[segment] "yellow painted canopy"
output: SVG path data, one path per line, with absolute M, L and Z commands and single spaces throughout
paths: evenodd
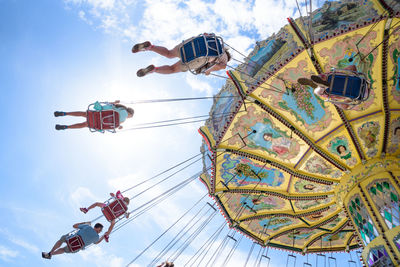
M 204 138 L 202 149 L 203 153 L 204 172 L 201 178 L 231 226 L 260 244 L 300 252 L 339 251 L 356 248 L 360 245 L 354 230 L 335 194 L 335 189 L 345 176 L 368 160 L 385 157 L 400 157 L 400 70 L 397 65 L 400 60 L 400 12 L 400 2 L 392 6 L 395 12 L 388 10 L 383 1 L 371 1 L 351 1 L 329 2 L 313 12 L 311 18 L 292 20 L 276 34 L 258 43 L 242 65 L 228 73 L 231 78 L 217 95 L 210 113 L 210 118 L 199 131 Z M 315 95 L 311 87 L 299 85 L 297 79 L 328 71 L 332 68 L 342 69 L 353 64 L 359 71 L 365 73 L 370 83 L 371 93 L 366 101 L 350 110 L 343 110 Z M 302 23 L 312 20 L 312 29 Z M 219 114 L 233 114 L 228 116 L 216 116 Z

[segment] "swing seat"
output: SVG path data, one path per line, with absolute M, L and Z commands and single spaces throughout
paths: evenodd
M 66 242 L 68 249 L 72 252 L 76 252 L 81 249 L 84 248 L 85 245 L 82 239 L 79 235 L 76 234 L 72 236 L 68 238 L 67 238 Z
M 344 70 L 338 71 L 333 70 L 328 76 L 328 80 L 329 86 L 325 91 L 328 97 L 329 102 L 342 104 L 357 105 L 365 101 L 369 98 L 370 91 L 368 82 L 364 74 L 362 73 Z
M 116 130 L 115 129 L 119 127 L 120 123 L 119 122 L 119 114 L 117 111 L 111 110 L 99 110 L 101 111 L 88 110 L 87 113 L 87 119 L 88 127 L 91 132 L 95 132 L 98 131 L 104 133 L 105 131 L 106 130 L 112 132 L 116 132 Z
M 124 214 L 125 214 L 128 209 L 127 206 L 123 200 L 119 199 L 115 199 L 115 200 L 111 202 L 101 209 L 106 219 L 110 222 L 113 220 L 114 220 Z
M 209 62 L 210 58 L 216 58 L 220 57 L 223 53 L 223 41 L 221 37 L 218 37 L 213 34 L 207 35 L 202 34 L 198 36 L 185 41 L 182 45 L 180 49 L 180 57 L 183 64 L 188 66 L 189 63 L 195 60 L 204 61 L 204 65 L 195 70 L 189 69 L 192 73 L 197 74 L 203 73 L 203 72 L 212 67 L 215 63 L 213 64 Z

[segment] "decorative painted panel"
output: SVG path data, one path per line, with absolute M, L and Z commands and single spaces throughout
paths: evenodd
M 388 153 L 391 154 L 399 154 L 400 150 L 400 116 L 393 116 L 395 114 L 392 114 L 393 118 L 390 127 L 390 132 L 389 136 L 390 136 L 388 147 Z
M 257 189 L 257 190 L 269 188 L 270 189 L 278 188 L 285 189 L 289 179 L 290 175 L 278 169 L 259 161 L 238 155 L 225 153 L 225 154 L 219 157 L 218 164 L 217 173 L 221 180 L 217 180 L 216 190 L 227 190 L 226 186 L 231 189 L 238 188 Z

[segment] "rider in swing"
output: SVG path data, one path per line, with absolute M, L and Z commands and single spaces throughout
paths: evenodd
M 113 200 L 117 200 L 118 199 L 124 202 L 126 206 L 128 206 L 130 202 L 130 200 L 128 197 L 124 197 L 120 191 L 119 190 L 114 194 L 115 193 L 110 193 L 110 195 Z M 80 211 L 86 214 L 90 209 L 92 209 L 96 207 L 102 208 L 106 207 L 106 203 L 96 202 L 87 207 L 87 208 L 84 207 L 80 208 Z M 109 239 L 109 235 L 114 227 L 116 222 L 114 218 L 113 220 L 110 221 L 110 225 L 108 231 L 103 235 L 107 243 Z M 124 216 L 128 219 L 129 217 L 129 212 L 125 212 Z
M 42 252 L 42 257 L 46 259 L 51 259 L 52 255 L 57 255 L 65 253 L 73 253 L 83 249 L 91 244 L 98 244 L 104 239 L 106 234 L 110 231 L 110 229 L 101 237 L 99 237 L 99 233 L 103 230 L 103 225 L 97 222 L 94 227 L 90 227 L 91 222 L 83 222 L 81 223 L 75 223 L 72 228 L 79 229 L 74 235 L 80 236 L 84 244 L 83 247 L 76 251 L 72 252 L 67 246 L 60 248 L 63 243 L 67 241 L 69 234 L 64 235 L 57 241 L 53 247 L 50 252 Z
M 137 73 L 137 77 L 142 77 L 148 74 L 153 72 L 163 74 L 169 74 L 181 72 L 185 72 L 189 70 L 194 70 L 198 72 L 200 68 L 202 68 L 207 64 L 211 67 L 204 71 L 204 75 L 208 75 L 212 72 L 224 69 L 227 67 L 227 63 L 231 59 L 231 55 L 227 50 L 227 48 L 223 48 L 222 54 L 218 57 L 210 57 L 210 59 L 207 63 L 207 59 L 208 58 L 204 57 L 191 61 L 186 64 L 182 62 L 182 59 L 174 64 L 172 65 L 167 65 L 156 67 L 153 65 L 149 65 L 148 67 L 140 69 Z M 132 49 L 132 53 L 135 53 L 145 51 L 152 51 L 161 55 L 168 58 L 181 58 L 180 54 L 180 50 L 184 44 L 188 41 L 192 39 L 192 38 L 184 41 L 176 46 L 170 50 L 164 47 L 151 44 L 152 43 L 148 41 L 141 43 L 135 44 Z M 204 33 L 203 36 L 215 36 L 214 34 L 210 34 Z
M 121 105 L 119 100 L 115 101 L 107 104 L 101 107 L 103 111 L 104 110 L 115 110 L 119 115 L 119 122 L 120 124 L 124 122 L 127 118 L 129 118 L 133 117 L 134 111 L 132 108 Z M 55 111 L 54 114 L 55 117 L 68 116 L 82 117 L 87 118 L 88 114 L 87 115 L 87 111 L 77 111 L 71 112 Z M 71 125 L 62 125 L 56 124 L 55 129 L 58 130 L 75 129 L 79 129 L 84 128 L 89 126 L 87 121 L 84 122 Z M 122 129 L 124 127 L 120 126 L 119 125 L 118 129 Z
M 314 94 L 324 99 L 330 98 L 336 106 L 342 109 L 350 109 L 354 108 L 353 99 L 348 97 L 344 95 L 333 94 L 329 94 L 329 88 L 331 85 L 329 81 L 329 77 L 333 72 L 327 72 L 329 73 L 324 73 L 317 75 L 311 75 L 311 79 L 303 77 L 298 79 L 298 83 L 303 85 L 312 87 L 314 90 Z M 362 99 L 363 102 L 368 98 L 369 92 L 368 83 L 365 87 L 365 92 L 361 91 L 361 87 L 359 88 L 361 93 L 358 97 L 358 99 Z M 346 71 L 358 76 L 359 74 L 355 65 L 351 65 L 343 69 L 343 71 Z M 340 87 L 344 90 L 349 90 L 346 88 Z M 347 76 L 349 74 L 344 74 Z M 344 86 L 346 87 L 346 82 Z

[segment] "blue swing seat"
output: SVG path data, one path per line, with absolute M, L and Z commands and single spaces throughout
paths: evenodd
M 185 41 L 184 42 L 180 49 L 180 57 L 183 64 L 187 64 L 191 62 L 196 59 L 204 57 L 206 62 L 205 65 L 209 62 L 210 57 L 214 58 L 219 57 L 224 53 L 223 49 L 224 45 L 221 37 L 218 37 L 213 34 L 207 35 L 202 34 L 198 36 Z M 195 74 L 200 74 L 195 70 L 189 70 Z
M 369 83 L 363 73 L 343 70 L 338 71 L 334 70 L 328 75 L 328 79 L 329 87 L 325 91 L 328 97 L 335 96 L 342 97 L 345 99 L 342 101 L 335 99 L 330 100 L 330 102 L 337 103 L 344 103 L 352 105 L 356 105 L 366 101 L 369 97 L 370 90 L 369 89 Z

